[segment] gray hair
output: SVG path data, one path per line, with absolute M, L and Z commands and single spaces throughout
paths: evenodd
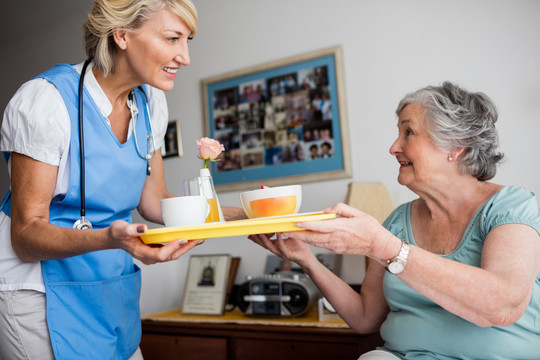
M 113 38 L 113 30 L 117 28 L 123 28 L 127 30 L 134 30 L 139 28 L 155 13 L 163 9 L 167 9 L 178 15 L 191 31 L 191 36 L 196 35 L 198 17 L 197 12 L 191 0 L 95 0 L 91 11 L 83 27 L 85 41 L 84 46 L 87 58 L 93 58 L 95 66 L 103 72 L 105 77 L 114 71 L 114 59 L 118 50 Z
M 445 82 L 440 86 L 429 86 L 406 95 L 400 102 L 396 110 L 398 117 L 407 104 L 418 103 L 423 106 L 427 129 L 436 146 L 443 151 L 451 152 L 463 148 L 463 152 L 460 161 L 460 169 L 462 173 L 471 175 L 481 181 L 485 181 L 491 179 L 495 176 L 497 163 L 502 160 L 504 155 L 498 151 L 499 144 L 497 131 L 495 126 L 498 116 L 497 110 L 491 99 L 483 93 L 479 92 L 475 93 L 469 92 L 449 82 Z

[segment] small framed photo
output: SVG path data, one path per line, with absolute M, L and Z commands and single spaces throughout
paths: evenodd
M 316 254 L 317 259 L 326 267 L 339 277 L 341 274 L 342 260 L 342 256 L 341 254 L 329 253 L 318 253 L 320 254 Z
M 182 304 L 182 314 L 223 315 L 226 297 L 228 280 L 230 271 L 231 255 L 225 254 L 219 254 L 215 255 L 193 255 L 190 257 Z
M 163 145 L 161 149 L 162 155 L 163 158 L 178 157 L 183 157 L 183 147 L 182 143 L 180 122 L 177 120 L 169 121 L 166 132 Z
M 275 255 L 268 255 L 266 260 L 265 269 L 265 274 L 275 274 L 281 272 L 291 272 L 304 273 L 298 264 L 289 260 L 283 259 Z
M 281 272 L 294 272 L 303 273 L 303 271 L 298 264 L 289 260 L 283 259 L 275 255 L 268 255 L 266 260 L 265 269 L 265 274 L 275 274 Z M 342 256 L 341 254 L 327 253 L 319 253 L 315 255 L 319 261 L 335 274 L 340 277 L 341 272 Z

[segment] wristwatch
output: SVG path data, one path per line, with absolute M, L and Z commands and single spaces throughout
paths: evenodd
M 405 268 L 410 248 L 409 244 L 402 240 L 402 244 L 399 253 L 395 258 L 388 260 L 386 270 L 395 275 L 402 273 Z

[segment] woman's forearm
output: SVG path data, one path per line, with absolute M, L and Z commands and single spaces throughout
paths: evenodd
M 78 230 L 61 228 L 50 224 L 42 220 L 35 220 L 30 223 L 25 225 L 18 223 L 17 218 L 12 221 L 11 233 L 12 245 L 15 252 L 20 259 L 25 262 L 36 262 L 36 261 L 57 259 L 70 257 L 94 251 L 112 248 L 111 242 L 109 241 L 106 229 L 94 230 Z
M 371 333 L 377 331 L 388 312 L 388 308 L 382 294 L 382 286 L 377 285 L 377 271 L 373 270 L 365 277 L 360 294 L 317 260 L 308 265 L 303 267 L 307 275 L 311 278 L 322 294 L 331 304 L 344 321 L 352 328 L 359 333 Z
M 226 221 L 230 221 L 237 220 L 247 219 L 247 217 L 243 209 L 241 208 L 225 206 L 222 206 L 222 209 L 223 215 Z

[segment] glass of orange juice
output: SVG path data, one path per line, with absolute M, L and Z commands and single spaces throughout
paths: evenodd
M 223 217 L 213 182 L 212 177 L 202 170 L 209 170 L 207 169 L 201 169 L 201 176 L 185 180 L 184 181 L 184 195 L 201 195 L 205 196 L 210 207 L 210 212 L 206 219 L 206 223 L 223 221 Z

